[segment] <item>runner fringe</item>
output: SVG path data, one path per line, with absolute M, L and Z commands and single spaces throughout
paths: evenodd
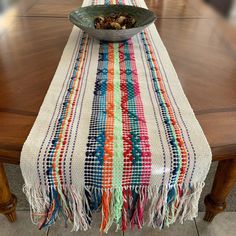
M 191 220 L 198 215 L 198 202 L 204 183 L 202 182 L 187 187 L 183 186 L 175 186 L 168 188 L 165 186 L 159 188 L 147 186 L 135 187 L 128 187 L 109 189 L 102 189 L 94 187 L 78 188 L 74 186 L 65 186 L 60 190 L 52 188 L 47 190 L 40 187 L 30 186 L 24 185 L 23 190 L 26 195 L 30 205 L 32 222 L 38 225 L 39 229 L 52 225 L 60 214 L 64 217 L 66 226 L 68 219 L 73 225 L 72 231 L 84 230 L 88 230 L 92 221 L 92 213 L 100 209 L 102 213 L 101 231 L 107 232 L 114 222 L 117 226 L 117 230 L 125 231 L 130 226 L 133 230 L 136 224 L 140 230 L 145 223 L 155 228 L 163 228 L 172 224 L 177 221 L 182 223 L 186 220 Z M 148 214 L 144 222 L 144 212 L 147 208 Z

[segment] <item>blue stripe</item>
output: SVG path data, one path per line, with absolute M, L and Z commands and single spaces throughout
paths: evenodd
M 99 60 L 98 64 L 96 81 L 95 83 L 94 94 L 90 124 L 87 146 L 85 164 L 85 185 L 89 187 L 90 186 L 101 188 L 102 186 L 102 176 L 103 162 L 105 141 L 106 119 L 106 95 L 108 75 L 108 44 L 101 41 L 99 52 Z

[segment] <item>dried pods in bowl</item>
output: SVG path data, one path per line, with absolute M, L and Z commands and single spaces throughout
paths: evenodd
M 109 29 L 114 30 L 129 29 L 135 27 L 135 25 L 136 21 L 134 17 L 126 13 L 111 13 L 110 15 L 106 16 L 97 16 L 94 21 L 94 25 L 96 29 Z

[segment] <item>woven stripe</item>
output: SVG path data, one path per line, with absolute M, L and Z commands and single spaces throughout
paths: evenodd
M 41 176 L 40 169 L 39 165 L 42 164 L 43 166 L 43 173 L 47 172 L 46 171 L 46 164 L 45 166 L 46 160 L 46 155 L 50 146 L 51 142 L 51 138 L 47 146 L 45 150 L 44 158 L 40 159 L 41 154 L 43 150 L 43 146 L 45 143 L 49 133 L 51 126 L 52 128 L 53 118 L 55 117 L 56 111 L 59 105 L 60 97 L 62 94 L 62 91 L 67 81 L 67 83 L 66 88 L 67 86 L 68 88 L 70 80 L 68 80 L 68 76 L 72 76 L 70 75 L 74 73 L 74 71 L 71 71 L 71 74 L 69 74 L 70 68 L 72 65 L 72 59 L 74 59 L 74 56 L 77 55 L 79 49 L 80 43 L 78 43 L 79 38 L 80 39 L 82 40 L 84 38 L 79 36 L 78 34 L 77 42 L 76 46 L 78 46 L 74 49 L 74 53 L 71 58 L 70 65 L 67 72 L 66 77 L 64 80 L 64 82 L 61 90 L 60 91 L 60 96 L 59 95 L 52 115 L 50 121 L 47 131 L 39 150 L 37 158 L 37 172 L 39 177 L 40 183 L 41 185 L 42 183 L 42 178 L 44 178 L 44 182 L 45 186 L 47 185 L 46 176 L 46 175 Z M 57 117 L 56 115 L 56 120 L 57 120 L 60 114 L 63 107 L 64 106 L 60 106 L 60 108 Z M 56 125 L 54 125 L 52 131 L 52 133 L 54 133 L 56 129 Z M 65 91 L 62 98 L 64 100 L 66 93 L 67 90 L 65 90 Z M 53 136 L 50 137 L 52 138 Z
M 153 84 L 157 98 L 158 98 L 159 104 L 157 104 L 161 106 L 163 122 L 165 125 L 166 130 L 169 138 L 169 142 L 171 146 L 172 150 L 173 160 L 171 168 L 172 170 L 172 175 L 170 181 L 170 186 L 174 186 L 178 177 L 180 167 L 181 163 L 180 156 L 180 149 L 178 145 L 177 139 L 174 127 L 175 121 L 172 117 L 172 115 L 169 111 L 170 104 L 169 103 L 165 98 L 165 91 L 163 88 L 162 84 L 160 83 L 162 79 L 159 74 L 158 71 L 158 67 L 154 61 L 156 59 L 154 59 L 149 47 L 149 43 L 145 37 L 146 35 L 143 33 L 141 33 L 141 37 L 143 41 L 147 56 L 147 59 L 149 63 L 150 69 L 152 73 Z
M 113 168 L 112 166 L 113 172 L 113 187 L 118 188 L 122 185 L 122 177 L 124 161 L 123 158 L 123 149 L 122 128 L 122 118 L 121 101 L 120 80 L 120 57 L 118 48 L 118 44 L 114 44 L 114 117 L 115 115 L 114 124 L 114 151 Z
M 106 114 L 106 94 L 108 74 L 108 45 L 104 43 L 101 43 L 99 51 L 99 61 L 98 65 L 96 82 L 94 92 L 94 96 L 92 110 L 92 114 L 90 122 L 90 131 L 89 133 L 87 147 L 85 163 L 85 186 L 91 186 L 102 187 L 102 175 L 103 163 L 105 140 Z
M 108 43 L 108 56 L 109 54 L 108 68 L 107 75 L 108 75 L 106 91 L 104 91 L 106 94 L 106 105 L 105 109 L 106 117 L 105 140 L 104 150 L 103 163 L 103 181 L 102 186 L 105 188 L 110 188 L 112 185 L 112 170 L 113 152 L 114 130 L 114 47 L 112 43 Z
M 138 122 L 140 131 L 140 143 L 141 153 L 142 169 L 141 178 L 140 182 L 142 186 L 148 185 L 150 180 L 151 170 L 151 156 L 149 140 L 148 135 L 146 122 L 143 109 L 143 103 L 141 99 L 140 93 L 140 89 L 137 71 L 136 65 L 136 61 L 134 51 L 133 41 L 131 40 L 130 44 L 129 45 L 129 56 L 130 66 L 132 73 L 133 81 L 134 95 L 134 99 L 136 106 L 136 112 L 137 116 L 136 118 Z
M 152 41 L 152 45 L 153 45 L 155 49 L 154 52 L 156 56 L 156 60 L 157 58 L 160 62 L 161 70 L 162 68 L 164 75 L 163 74 L 162 77 L 165 76 L 165 80 L 163 80 L 163 83 L 166 89 L 167 93 L 166 92 L 167 96 L 169 93 L 169 97 L 171 97 L 175 106 L 176 106 L 177 112 L 174 111 L 175 116 L 177 120 L 179 120 L 180 128 L 182 137 L 185 144 L 188 157 L 187 164 L 187 168 L 186 166 L 187 172 L 186 170 L 184 179 L 188 181 L 190 180 L 190 183 L 195 168 L 196 162 L 196 152 L 191 139 L 188 128 L 185 121 L 184 120 L 179 107 L 174 96 L 172 91 L 170 87 L 169 80 L 166 74 L 166 71 L 160 58 L 160 56 L 155 43 L 154 45 L 154 42 L 152 34 L 150 34 L 150 30 L 148 28 L 147 31 L 148 31 L 150 36 L 150 40 Z M 191 170 L 190 163 L 190 156 L 193 155 L 194 160 L 192 168 L 192 170 Z M 191 172 L 190 179 L 189 179 L 187 179 L 187 175 L 190 170 Z M 190 149 L 188 149 L 188 146 L 190 146 Z M 162 73 L 160 69 L 160 71 L 161 75 Z
M 62 176 L 61 164 L 59 165 L 59 157 L 62 164 L 62 158 L 66 143 L 68 135 L 68 128 L 71 123 L 71 119 L 75 110 L 75 101 L 78 95 L 80 83 L 81 82 L 80 78 L 84 64 L 85 58 L 87 55 L 88 42 L 87 37 L 83 37 L 80 45 L 79 54 L 82 63 L 80 63 L 80 59 L 75 67 L 74 73 L 71 79 L 65 97 L 60 115 L 55 126 L 55 132 L 53 138 L 51 138 L 51 145 L 47 155 L 47 158 L 45 164 L 47 164 L 46 172 L 47 176 L 47 182 L 51 187 L 54 183 L 57 186 L 62 181 L 61 174 Z M 83 40 L 85 40 L 85 44 L 84 45 Z M 57 154 L 61 152 L 63 154 Z
M 158 66 L 157 62 L 155 58 L 154 51 L 150 42 L 148 38 L 148 34 L 145 31 L 141 33 L 141 37 L 143 41 L 144 46 L 144 50 L 146 50 L 147 57 L 152 75 L 154 87 L 156 93 L 160 103 L 162 109 L 162 113 L 164 120 L 163 120 L 166 125 L 166 129 L 169 137 L 169 141 L 172 149 L 173 155 L 173 161 L 171 164 L 172 174 L 170 178 L 170 186 L 174 186 L 178 181 L 178 185 L 182 183 L 185 175 L 188 158 L 187 157 L 187 152 L 185 144 L 181 135 L 181 131 L 178 124 L 176 119 L 170 102 L 167 96 L 160 72 L 158 70 Z M 138 3 L 134 0 L 131 0 L 135 6 Z
M 126 100 L 128 109 L 128 113 L 130 121 L 130 140 L 132 143 L 132 151 L 131 149 L 132 157 L 132 170 L 133 168 L 132 177 L 132 186 L 139 186 L 140 182 L 142 167 L 141 157 L 140 138 L 140 133 L 139 126 L 136 113 L 136 105 L 134 99 L 135 94 L 134 93 L 134 89 L 132 75 L 133 71 L 131 69 L 129 60 L 125 60 L 125 67 L 121 73 L 125 73 L 126 75 L 126 81 L 127 93 Z M 129 52 L 129 48 L 130 40 L 122 44 L 123 48 L 124 46 L 124 50 L 123 52 L 128 54 Z
M 122 186 L 130 186 L 130 184 L 132 180 L 132 164 L 133 160 L 132 151 L 132 143 L 130 139 L 131 126 L 128 112 L 128 108 L 127 99 L 128 99 L 127 94 L 126 73 L 123 73 L 125 66 L 125 57 L 122 61 L 122 55 L 124 58 L 125 54 L 123 50 L 123 46 L 120 42 L 119 46 L 120 62 L 120 80 L 121 100 L 122 116 L 123 130 L 122 128 L 123 133 L 122 138 L 123 136 L 123 144 L 124 150 L 123 154 L 124 158 L 124 165 L 122 181 Z

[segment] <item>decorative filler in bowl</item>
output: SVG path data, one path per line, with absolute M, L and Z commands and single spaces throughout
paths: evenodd
M 103 15 L 96 17 L 94 21 L 94 25 L 96 29 L 105 29 L 118 30 L 134 28 L 135 26 L 136 21 L 135 18 L 127 13 L 111 13 L 111 14 L 107 16 L 105 14 L 103 17 Z
M 82 7 L 70 13 L 69 18 L 72 23 L 80 28 L 91 36 L 100 40 L 109 41 L 113 42 L 126 40 L 145 29 L 145 28 L 156 20 L 156 17 L 153 12 L 147 9 L 139 7 L 126 5 L 90 5 L 92 6 Z

